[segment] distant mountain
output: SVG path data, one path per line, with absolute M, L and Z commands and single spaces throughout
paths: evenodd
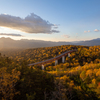
M 92 39 L 95 40 L 100 40 L 100 38 L 96 38 L 98 39 Z
M 80 45 L 89 46 L 100 45 L 100 38 L 95 39 L 86 41 L 80 41 L 76 43 L 73 44 L 75 45 Z
M 10 48 L 17 49 L 23 49 L 32 48 L 45 47 L 55 46 L 59 45 L 63 45 L 63 43 L 53 42 L 48 41 L 36 40 L 29 40 L 25 39 L 19 40 L 14 40 L 10 38 L 6 38 L 2 37 L 4 38 L 0 38 L 0 49 L 12 49 Z M 64 42 L 64 44 L 65 44 L 65 43 Z
M 31 48 L 46 47 L 56 46 L 65 45 L 82 45 L 89 46 L 100 45 L 100 38 L 95 39 L 87 41 L 82 41 L 76 42 L 78 41 L 74 42 L 53 42 L 49 41 L 35 40 L 29 40 L 25 39 L 19 40 L 14 40 L 10 38 L 0 38 L 0 49 L 13 49 L 11 48 L 16 49 L 24 49 Z

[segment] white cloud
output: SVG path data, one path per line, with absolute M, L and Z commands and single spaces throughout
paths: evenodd
M 97 32 L 100 30 L 96 29 L 93 31 Z
M 9 33 L 11 34 L 5 33 L 0 33 L 0 35 L 12 36 L 23 36 L 19 34 L 17 34 Z
M 68 35 L 63 35 L 63 37 L 67 38 L 71 37 Z
M 0 26 L 2 27 L 6 27 L 22 31 L 28 33 L 50 33 L 48 34 L 55 32 L 56 33 L 60 32 L 52 28 L 59 28 L 54 24 L 52 24 L 47 21 L 43 19 L 39 16 L 38 16 L 33 13 L 31 13 L 31 14 L 25 17 L 24 19 L 19 17 L 14 16 L 5 14 L 0 14 Z

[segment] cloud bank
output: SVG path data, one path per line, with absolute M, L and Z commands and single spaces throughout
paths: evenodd
M 0 35 L 12 36 L 23 36 L 19 34 L 12 34 L 14 33 L 9 34 L 5 33 L 0 33 Z
M 58 33 L 60 32 L 55 29 L 58 28 L 57 25 L 49 23 L 49 22 L 43 19 L 39 16 L 35 15 L 37 14 L 32 13 L 31 14 L 25 17 L 24 19 L 19 17 L 14 16 L 5 14 L 0 14 L 0 26 L 2 27 L 6 27 L 22 31 L 28 33 L 48 33 L 49 34 L 54 33 Z

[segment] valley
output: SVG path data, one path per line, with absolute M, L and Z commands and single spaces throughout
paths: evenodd
M 100 46 L 87 46 L 67 45 L 61 45 L 63 46 L 46 47 L 30 49 L 23 50 L 19 50 L 14 52 L 9 52 L 8 54 L 10 55 L 6 56 L 7 53 L 4 55 L 1 54 L 0 59 L 0 77 L 4 77 L 3 78 L 0 82 L 2 85 L 0 86 L 1 90 L 1 94 L 3 98 L 8 99 L 8 98 L 12 98 L 15 100 L 23 98 L 22 100 L 27 100 L 28 98 L 32 99 L 32 98 L 40 100 L 45 100 L 43 99 L 50 100 L 55 99 L 74 100 L 82 100 L 80 99 L 89 100 L 95 100 L 93 99 L 99 100 L 100 98 L 100 91 L 99 86 L 100 81 L 99 77 L 100 71 L 99 73 L 100 65 Z M 41 65 L 28 66 L 28 64 L 46 60 L 57 56 L 69 50 L 73 50 L 76 47 L 77 51 L 71 53 L 69 58 L 67 55 L 65 58 L 65 64 L 64 62 L 63 64 L 61 59 L 59 59 L 59 63 L 55 66 L 55 60 L 50 63 L 44 64 L 44 70 L 41 69 Z M 3 90 L 4 91 L 6 92 L 4 94 Z M 8 91 L 10 92 L 8 94 L 7 90 Z M 11 93 L 12 94 L 14 95 L 12 97 Z M 6 77 L 4 76 L 8 76 L 8 78 Z M 5 87 L 6 89 L 2 88 Z

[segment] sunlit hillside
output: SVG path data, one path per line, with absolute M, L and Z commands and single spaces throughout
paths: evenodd
M 99 100 L 100 98 L 100 77 L 100 70 L 99 72 L 100 66 L 100 46 L 89 46 L 91 47 L 85 46 L 65 45 L 61 45 L 63 46 L 47 47 L 43 48 L 29 49 L 21 51 L 13 52 L 9 52 L 8 58 L 7 55 L 7 51 L 5 55 L 0 54 L 0 78 L 1 76 L 0 85 L 0 99 L 11 100 L 89 100 Z M 58 65 L 55 66 L 55 62 L 54 61 L 50 63 L 45 64 L 45 69 L 43 70 L 41 69 L 41 65 L 29 66 L 28 65 L 28 64 L 37 62 L 42 61 L 56 56 L 66 51 L 73 50 L 73 49 L 77 49 L 77 51 L 70 54 L 70 57 L 66 56 L 65 63 L 62 63 L 61 58 L 59 61 Z M 9 54 L 11 53 L 12 55 Z
M 0 100 L 100 100 L 100 0 L 0 0 Z

